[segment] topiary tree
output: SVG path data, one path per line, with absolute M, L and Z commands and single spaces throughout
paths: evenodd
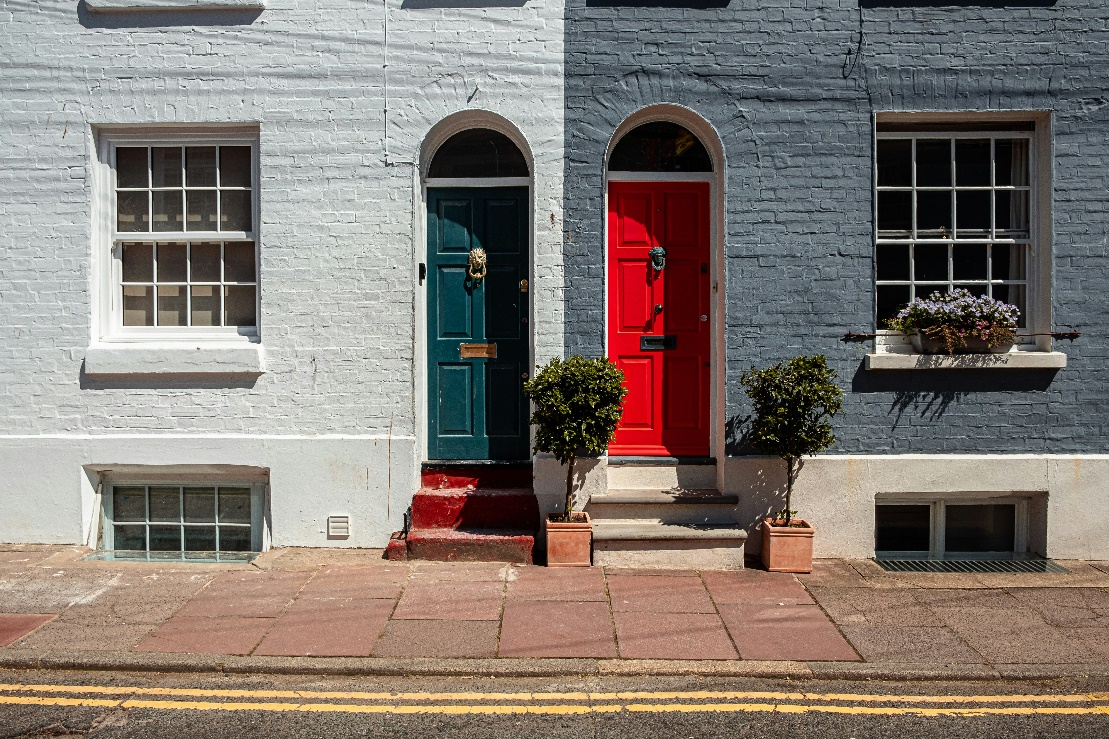
M 567 465 L 565 520 L 570 522 L 573 500 L 573 475 L 575 458 L 580 454 L 598 455 L 605 451 L 613 436 L 622 413 L 622 404 L 626 391 L 623 372 L 605 357 L 590 359 L 575 355 L 564 361 L 556 357 L 538 372 L 533 379 L 524 383 L 524 392 L 536 405 L 530 421 L 536 428 L 535 452 L 550 452 L 563 464 Z
M 791 500 L 796 461 L 803 456 L 815 454 L 828 448 L 836 442 L 830 421 L 842 408 L 842 391 L 835 382 L 838 373 L 828 367 L 824 355 L 797 357 L 762 370 L 752 368 L 741 375 L 741 382 L 753 405 L 754 413 L 750 435 L 752 443 L 759 451 L 782 458 L 787 463 L 787 485 L 785 509 L 782 516 L 787 527 L 792 519 Z

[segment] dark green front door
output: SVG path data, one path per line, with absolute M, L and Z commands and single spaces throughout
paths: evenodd
M 430 188 L 428 194 L 427 321 L 428 325 L 429 459 L 517 460 L 529 458 L 528 408 L 521 386 L 529 370 L 528 291 L 528 188 Z M 483 248 L 487 255 L 487 275 L 481 280 L 468 275 L 469 254 L 474 248 Z

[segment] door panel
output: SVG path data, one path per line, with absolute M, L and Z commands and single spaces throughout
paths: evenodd
M 523 373 L 529 362 L 528 306 L 519 282 L 529 274 L 528 188 L 431 188 L 428 192 L 428 309 L 428 455 L 430 459 L 527 459 L 530 453 L 526 403 L 522 393 Z M 470 279 L 467 270 L 469 251 L 480 246 L 487 251 L 487 276 L 481 280 Z M 462 344 L 496 345 L 495 356 L 462 357 Z
M 710 301 L 709 259 L 710 249 L 709 183 L 667 182 L 610 182 L 608 223 L 609 327 L 609 353 L 625 373 L 628 391 L 623 417 L 609 451 L 613 454 L 656 456 L 701 456 L 709 454 L 710 325 L 707 320 Z M 667 250 L 663 270 L 654 270 L 648 253 L 655 245 Z M 641 341 L 645 336 L 668 337 L 652 343 L 659 349 L 645 348 Z

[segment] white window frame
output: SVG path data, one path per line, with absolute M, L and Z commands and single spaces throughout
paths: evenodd
M 887 139 L 926 138 L 974 139 L 1023 138 L 1029 140 L 1029 235 L 1026 255 L 1025 326 L 1019 329 L 1014 353 L 1037 352 L 1052 352 L 1051 327 L 1051 221 L 1052 185 L 1051 117 L 1047 112 L 953 113 L 877 113 L 874 119 L 873 174 L 874 272 L 872 276 L 873 315 L 877 322 L 877 245 L 882 244 L 940 243 L 948 244 L 967 243 L 1013 244 L 1026 243 L 1024 239 L 977 238 L 972 240 L 955 239 L 955 232 L 948 239 L 878 238 L 878 220 L 877 141 Z M 877 324 L 875 346 L 876 353 L 914 354 L 908 337 L 898 332 L 888 331 Z M 1000 130 L 1005 123 L 1033 124 L 1033 130 Z M 897 124 L 902 131 L 877 131 L 883 124 Z M 913 277 L 910 272 L 910 281 L 882 281 L 882 284 L 909 284 Z M 920 124 L 921 130 L 911 130 L 912 124 Z M 893 189 L 916 190 L 915 177 L 913 187 Z M 954 193 L 957 186 L 953 177 L 951 189 Z M 987 282 L 998 282 L 988 274 Z M 981 125 L 983 130 L 972 130 L 975 125 Z M 950 125 L 952 130 L 944 130 L 943 125 Z
M 147 477 L 125 478 L 113 478 L 105 482 L 102 494 L 102 530 L 98 551 L 115 551 L 114 530 L 114 488 L 119 487 L 178 487 L 249 488 L 251 497 L 251 553 L 259 553 L 265 550 L 265 516 L 266 484 L 221 477 L 184 478 L 175 476 L 169 478 Z M 142 554 L 151 555 L 151 549 L 141 550 L 126 550 L 136 554 L 136 559 Z M 236 552 L 227 551 L 219 553 L 235 557 L 248 552 Z M 210 524 L 204 523 L 190 524 L 197 526 L 214 526 L 218 529 L 218 523 L 214 521 Z M 157 551 L 158 555 L 166 556 L 171 555 L 171 551 Z M 148 508 L 143 525 L 150 525 Z M 183 511 L 180 526 L 190 526 L 183 519 Z M 243 528 L 244 524 L 229 524 Z
M 883 505 L 930 505 L 930 547 L 928 551 L 875 550 L 894 558 L 908 558 L 914 556 L 933 559 L 941 559 L 947 556 L 946 547 L 946 510 L 948 506 L 971 505 L 1015 505 L 1014 554 L 1024 554 L 1029 552 L 1029 502 L 1026 496 L 1006 494 L 993 495 L 983 494 L 961 497 L 922 497 L 917 494 L 892 494 L 875 499 L 875 507 Z M 1005 552 L 958 552 L 959 557 L 968 559 L 979 558 L 987 559 Z
M 210 129 L 155 128 L 143 131 L 122 131 L 111 129 L 98 132 L 98 157 L 94 174 L 96 186 L 95 228 L 93 269 L 97 298 L 94 302 L 93 319 L 94 342 L 111 343 L 140 343 L 185 341 L 219 345 L 259 342 L 261 338 L 260 205 L 259 137 L 256 129 L 218 127 Z M 116 181 L 115 152 L 118 147 L 191 146 L 221 146 L 250 146 L 251 152 L 251 231 L 116 232 Z M 121 242 L 200 242 L 253 241 L 255 254 L 255 327 L 222 326 L 216 327 L 135 327 L 123 325 Z M 223 283 L 221 278 L 221 307 Z

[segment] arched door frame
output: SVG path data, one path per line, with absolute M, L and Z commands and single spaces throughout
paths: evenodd
M 430 128 L 421 145 L 417 167 L 413 170 L 416 181 L 414 187 L 413 249 L 412 274 L 417 288 L 414 294 L 415 326 L 413 366 L 414 412 L 419 461 L 429 460 L 428 396 L 429 388 L 427 372 L 428 354 L 427 338 L 426 283 L 421 274 L 421 266 L 427 263 L 427 215 L 428 189 L 440 187 L 528 187 L 528 242 L 529 284 L 535 285 L 535 213 L 534 160 L 531 148 L 525 136 L 512 122 L 496 113 L 484 110 L 466 110 L 449 115 Z M 521 152 L 527 164 L 529 175 L 524 177 L 474 178 L 429 178 L 428 174 L 435 154 L 454 135 L 470 129 L 489 129 L 505 135 Z M 535 333 L 529 330 L 529 366 L 535 366 Z M 535 326 L 535 302 L 533 298 L 529 301 L 528 326 Z
M 604 191 L 602 219 L 605 268 L 605 349 L 608 353 L 608 312 L 609 298 L 608 231 L 609 183 L 617 181 L 660 181 L 709 182 L 711 210 L 710 217 L 710 279 L 711 283 L 710 322 L 712 329 L 710 344 L 710 453 L 716 460 L 717 487 L 722 490 L 725 447 L 725 317 L 726 293 L 724 245 L 726 162 L 719 135 L 710 123 L 691 109 L 675 104 L 657 104 L 644 107 L 631 114 L 616 128 L 607 145 L 604 162 Z M 633 129 L 645 124 L 660 121 L 676 123 L 693 133 L 708 152 L 712 165 L 712 172 L 611 172 L 608 167 L 613 151 L 622 138 Z

